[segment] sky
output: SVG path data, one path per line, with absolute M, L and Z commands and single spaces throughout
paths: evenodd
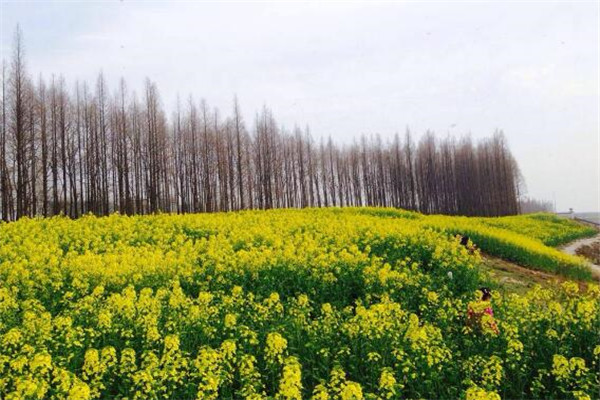
M 130 90 L 140 91 L 146 76 L 157 83 L 164 108 L 173 111 L 178 98 L 203 98 L 222 113 L 230 113 L 236 94 L 247 122 L 251 125 L 255 112 L 268 105 L 280 123 L 288 128 L 309 126 L 314 138 L 331 136 L 338 143 L 350 143 L 361 134 L 379 134 L 385 139 L 409 128 L 417 139 L 429 129 L 441 137 L 470 135 L 475 139 L 489 137 L 497 128 L 503 131 L 524 176 L 529 196 L 555 202 L 558 210 L 600 211 L 600 106 L 599 102 L 600 18 L 599 2 L 514 1 L 482 2 L 300 1 L 256 2 L 126 1 L 0 1 L 0 57 L 9 59 L 14 29 L 20 23 L 24 37 L 28 72 L 33 76 L 63 75 L 72 86 L 76 80 L 93 83 L 101 69 L 115 91 L 119 78 L 124 77 Z

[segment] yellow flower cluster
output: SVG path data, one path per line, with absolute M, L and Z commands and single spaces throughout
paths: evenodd
M 476 288 L 488 283 L 479 271 L 480 252 L 461 245 L 455 234 L 468 235 L 481 250 L 568 275 L 586 277 L 583 262 L 545 246 L 588 233 L 579 226 L 543 215 L 491 219 L 427 216 L 395 209 L 321 209 L 254 211 L 200 215 L 109 216 L 103 217 L 23 219 L 11 224 L 0 223 L 0 399 L 220 399 L 344 399 L 449 398 L 486 399 L 536 397 L 585 398 L 598 392 L 600 384 L 596 371 L 600 363 L 600 339 L 597 334 L 600 317 L 598 285 L 566 283 L 555 291 L 536 287 L 524 295 L 495 293 L 491 302 L 481 302 Z M 481 318 L 481 330 L 468 325 L 468 310 L 483 311 L 493 307 L 495 329 L 492 335 L 487 312 Z
M 466 394 L 466 400 L 500 400 L 501 398 L 499 394 L 495 392 L 491 391 L 486 391 L 486 390 L 476 386 L 474 386 L 467 389 Z

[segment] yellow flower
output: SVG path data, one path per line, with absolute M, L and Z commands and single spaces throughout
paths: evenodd
M 437 303 L 439 296 L 436 292 L 430 291 L 427 294 L 427 298 L 429 302 L 433 303 Z
M 565 281 L 561 286 L 563 290 L 567 295 L 572 296 L 573 296 L 579 293 L 579 287 L 577 283 L 570 281 Z
M 302 400 L 301 388 L 302 390 L 301 375 L 301 366 L 296 357 L 288 357 L 285 361 L 281 380 L 279 386 L 279 390 L 277 398 L 281 399 L 298 400 Z
M 176 335 L 167 335 L 164 340 L 164 348 L 166 353 L 174 352 L 178 350 L 179 350 L 180 342 L 179 337 Z
M 87 400 L 91 399 L 91 393 L 88 385 L 83 382 L 76 380 L 73 385 L 68 394 L 68 400 Z
M 569 374 L 569 361 L 565 357 L 561 355 L 555 354 L 553 355 L 552 370 L 552 374 L 561 379 L 566 379 Z
M 225 316 L 224 321 L 224 325 L 225 327 L 230 329 L 232 328 L 236 325 L 237 319 L 236 315 L 235 314 L 227 313 Z
M 233 358 L 236 352 L 237 348 L 237 346 L 234 340 L 225 340 L 221 345 L 221 351 L 225 359 L 229 359 Z
M 29 365 L 32 372 L 34 373 L 45 374 L 49 372 L 52 367 L 52 357 L 48 354 L 36 354 L 31 361 Z
M 363 399 L 363 395 L 361 385 L 358 383 L 350 381 L 346 381 L 342 387 L 341 396 L 341 400 L 359 400 Z
M 491 391 L 487 391 L 477 386 L 474 386 L 467 389 L 466 396 L 466 400 L 501 400 L 501 397 L 495 392 Z
M 575 399 L 576 400 L 591 400 L 591 398 L 589 395 L 582 391 L 573 391 L 573 395 Z
M 551 328 L 546 331 L 546 336 L 550 339 L 558 339 L 559 336 L 558 335 L 557 331 Z
M 277 362 L 282 364 L 283 358 L 283 354 L 287 347 L 287 340 L 281 336 L 278 332 L 272 332 L 267 335 L 266 342 L 265 357 L 268 362 L 273 363 Z
M 311 399 L 314 400 L 329 400 L 330 398 L 326 386 L 322 384 L 318 384 L 320 385 L 315 386 Z
M 381 373 L 379 380 L 379 388 L 382 392 L 383 396 L 388 399 L 393 397 L 396 393 L 396 386 L 397 382 L 395 378 L 392 370 L 388 368 L 384 368 Z
M 111 327 L 112 323 L 112 314 L 108 311 L 104 310 L 98 314 L 98 328 L 102 329 L 106 329 Z

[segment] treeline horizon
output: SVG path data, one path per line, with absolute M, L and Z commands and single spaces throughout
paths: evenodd
M 551 201 L 539 199 L 535 199 L 527 197 L 523 197 L 519 199 L 519 210 L 521 214 L 525 214 L 541 212 L 551 213 L 555 213 L 556 211 L 554 203 Z
M 255 117 L 252 127 L 247 128 L 236 97 L 233 102 L 231 115 L 222 117 L 217 109 L 210 109 L 204 100 L 197 102 L 190 96 L 183 107 L 179 103 L 169 119 L 162 107 L 156 84 L 147 79 L 141 99 L 129 92 L 123 78 L 114 93 L 109 91 L 104 76 L 100 72 L 93 89 L 79 81 L 68 91 L 64 77 L 33 80 L 26 71 L 22 34 L 18 26 L 15 34 L 12 58 L 8 69 L 3 62 L 0 137 L 0 217 L 7 222 L 25 216 L 49 216 L 63 214 L 74 218 L 87 213 L 105 215 L 115 212 L 127 214 L 206 212 L 256 209 L 342 206 L 375 206 L 398 207 L 430 214 L 434 213 L 476 216 L 499 216 L 519 213 L 520 172 L 501 131 L 497 131 L 489 138 L 474 143 L 469 137 L 437 139 L 429 130 L 416 144 L 409 131 L 384 142 L 380 136 L 362 136 L 351 145 L 336 145 L 331 138 L 315 142 L 308 128 L 288 130 L 279 126 L 269 109 L 265 107 Z

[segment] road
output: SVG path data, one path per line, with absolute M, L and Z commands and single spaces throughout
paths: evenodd
M 595 242 L 600 242 L 600 233 L 595 236 L 589 238 L 585 238 L 576 240 L 558 248 L 560 250 L 568 254 L 576 255 L 575 251 L 582 245 L 587 245 L 591 244 Z M 600 265 L 594 264 L 590 262 L 589 264 L 592 270 L 592 274 L 596 279 L 600 280 Z

